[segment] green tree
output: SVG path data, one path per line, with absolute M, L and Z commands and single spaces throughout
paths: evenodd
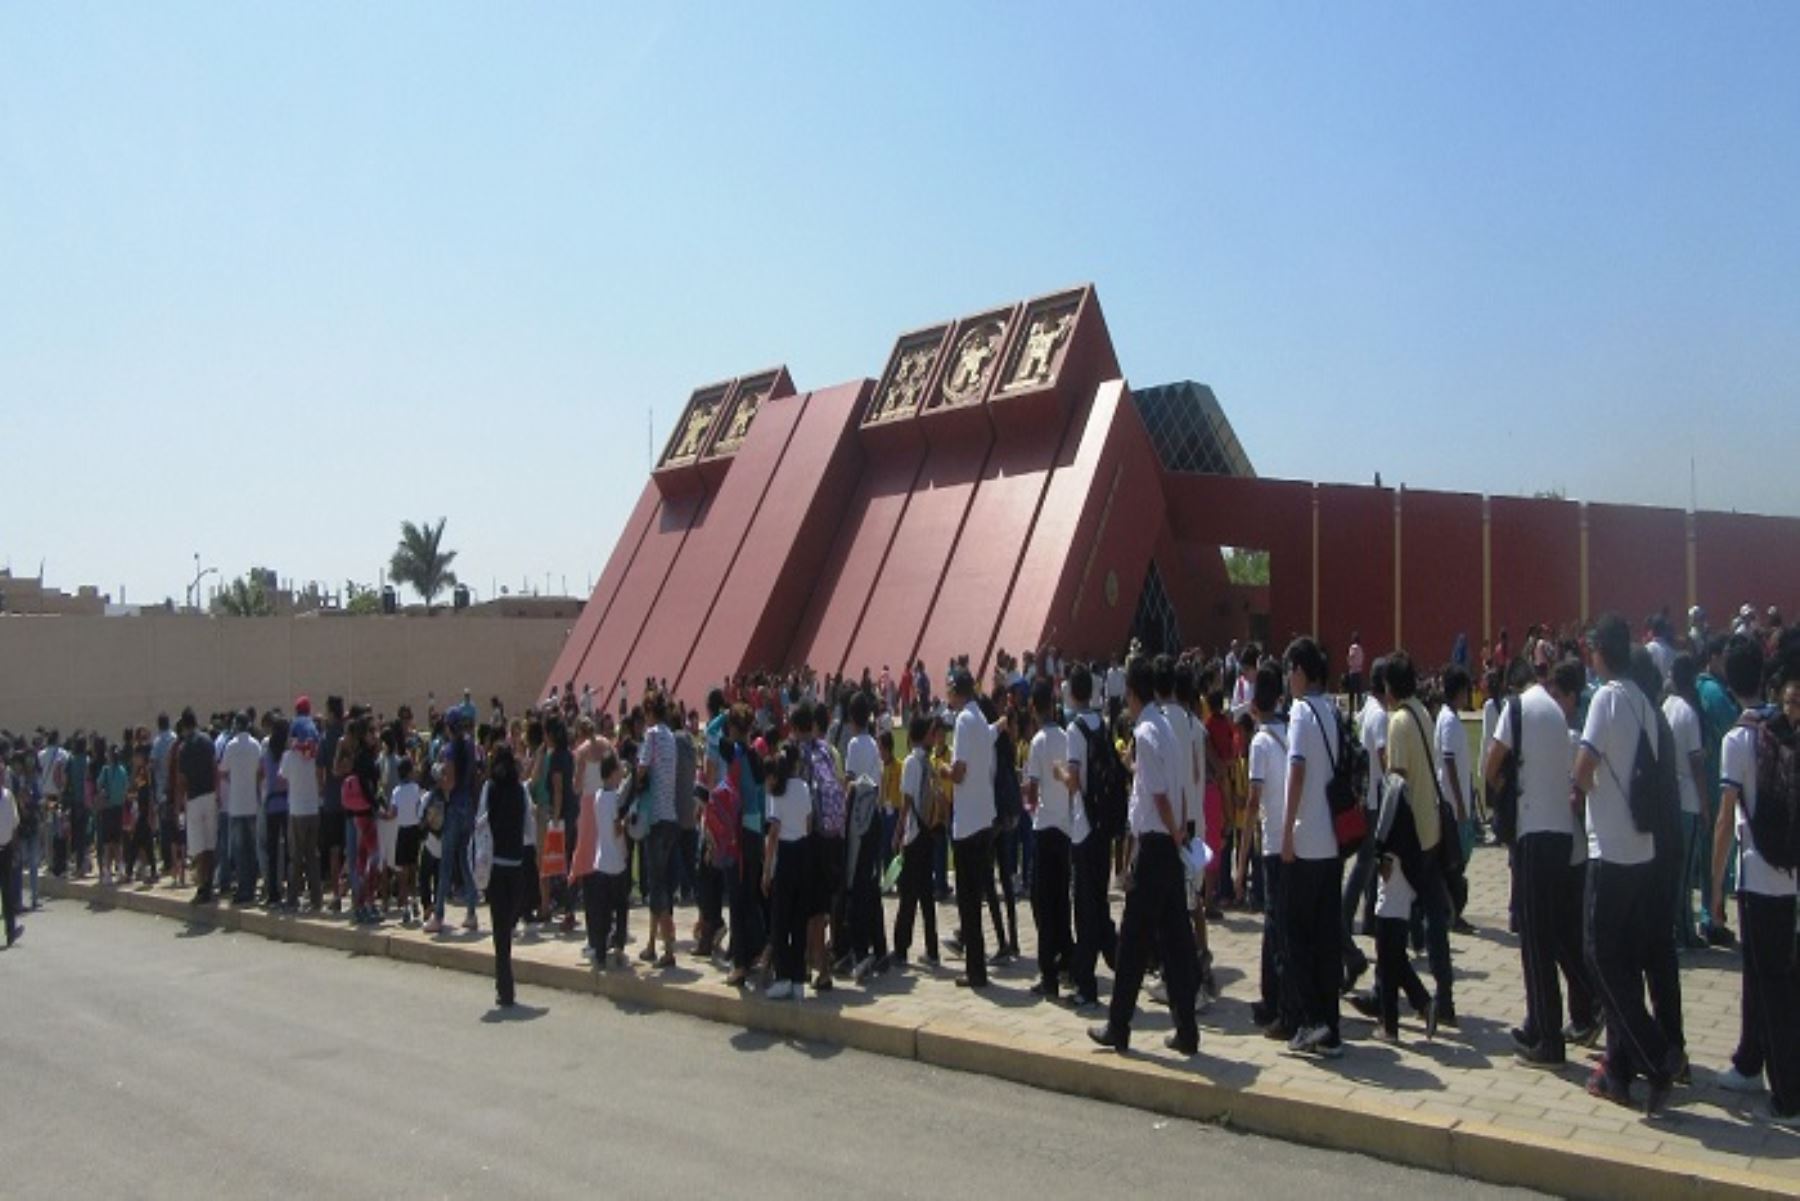
M 358 584 L 353 581 L 346 581 L 346 601 L 343 612 L 350 615 L 379 615 L 381 611 L 381 596 L 375 588 Z
M 430 612 L 435 596 L 457 584 L 457 576 L 449 569 L 458 552 L 443 549 L 442 540 L 447 518 L 441 518 L 434 525 L 429 522 L 417 526 L 410 521 L 403 521 L 400 541 L 391 560 L 389 573 L 395 583 L 409 585 L 419 593 Z
M 1270 581 L 1270 568 L 1269 553 L 1265 550 L 1255 550 L 1239 548 L 1228 548 L 1225 552 L 1225 563 L 1230 583 L 1237 585 L 1268 585 Z
M 269 616 L 274 614 L 273 601 L 260 581 L 247 575 L 238 577 L 221 587 L 212 598 L 210 609 L 214 615 L 241 617 Z

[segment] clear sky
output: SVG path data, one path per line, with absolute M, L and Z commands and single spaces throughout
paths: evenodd
M 1194 378 L 1213 385 L 1262 475 L 1514 493 L 1559 486 L 1575 497 L 1686 506 L 1692 456 L 1701 506 L 1800 514 L 1795 462 L 1800 366 L 1800 4 L 772 4 L 136 4 L 0 6 L 0 414 L 7 464 L 0 556 L 65 588 L 89 581 L 140 602 L 182 595 L 195 551 L 230 575 L 260 564 L 301 579 L 376 581 L 404 519 L 444 516 L 466 581 L 586 590 L 645 480 L 647 417 L 660 442 L 694 385 L 785 361 L 802 389 L 878 373 L 898 331 L 993 304 L 1092 279 L 1132 383 Z

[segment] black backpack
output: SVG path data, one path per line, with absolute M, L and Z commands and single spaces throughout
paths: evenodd
M 1672 844 L 1678 854 L 1680 801 L 1673 740 L 1666 718 L 1653 706 L 1653 723 L 1641 729 L 1626 792 L 1633 825 L 1640 832 L 1657 836 L 1659 856 L 1668 851 L 1670 844 L 1665 842 L 1671 832 L 1677 834 Z M 1667 747 L 1667 753 L 1658 755 L 1657 745 Z
M 1496 838 L 1504 845 L 1513 845 L 1517 835 L 1518 812 L 1521 795 L 1521 779 L 1523 738 L 1521 698 L 1516 695 L 1508 698 L 1502 711 L 1501 720 L 1511 726 L 1513 745 L 1510 753 L 1501 766 L 1490 808 L 1492 823 Z
M 1747 720 L 1742 724 L 1756 729 L 1756 806 L 1748 818 L 1756 850 L 1765 863 L 1779 870 L 1792 871 L 1800 867 L 1800 742 L 1793 725 L 1783 714 L 1770 721 L 1758 722 Z
M 1123 835 L 1127 828 L 1129 785 L 1126 770 L 1103 719 L 1096 730 L 1078 717 L 1075 723 L 1085 741 L 1085 785 L 1083 799 L 1089 823 L 1095 833 L 1109 840 Z
M 1331 719 L 1336 725 L 1336 753 L 1332 749 L 1332 741 L 1328 736 L 1325 741 L 1331 775 L 1326 784 L 1326 797 L 1331 814 L 1335 816 L 1358 807 L 1363 803 L 1361 793 L 1366 792 L 1368 765 L 1366 749 L 1362 748 L 1359 739 L 1352 736 L 1346 719 L 1334 704 L 1330 704 Z M 1321 735 L 1327 718 L 1310 699 L 1302 698 L 1321 724 Z M 1354 767 L 1360 755 L 1361 771 Z

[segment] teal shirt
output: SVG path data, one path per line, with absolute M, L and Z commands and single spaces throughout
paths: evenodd
M 1709 815 L 1717 812 L 1720 799 L 1720 772 L 1722 739 L 1738 721 L 1741 710 L 1721 681 L 1707 672 L 1697 678 L 1697 691 L 1701 702 L 1706 785 Z
M 131 776 L 124 766 L 116 764 L 110 764 L 102 768 L 99 779 L 99 787 L 105 808 L 116 809 L 124 806 Z

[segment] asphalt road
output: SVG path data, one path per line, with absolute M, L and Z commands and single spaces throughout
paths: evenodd
M 497 1020 L 490 980 L 381 959 L 366 959 L 124 912 L 95 913 L 67 900 L 34 917 L 25 943 L 0 958 L 0 1197 L 426 1197 L 518 1197 L 963 1198 L 1170 1196 L 1252 1198 L 1494 1197 L 1527 1195 L 943 1070 L 819 1044 L 800 1044 L 674 1015 L 626 1010 L 605 999 L 522 988 L 523 1020 Z

